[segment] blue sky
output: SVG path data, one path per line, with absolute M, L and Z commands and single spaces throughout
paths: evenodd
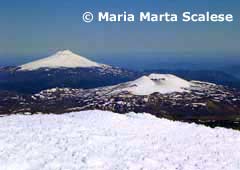
M 105 0 L 70 0 L 66 1 L 54 0 L 21 0 L 0 0 L 0 58 L 8 56 L 20 57 L 25 56 L 44 56 L 62 49 L 69 49 L 83 55 L 93 56 L 102 55 L 126 54 L 155 53 L 188 54 L 192 55 L 207 54 L 205 55 L 218 54 L 240 55 L 240 50 L 239 46 L 240 42 L 240 13 L 239 9 L 240 5 L 240 1 L 232 0 L 204 0 L 198 1 L 178 0 L 146 1 L 132 0 L 113 1 Z M 233 13 L 235 21 L 232 23 L 185 23 L 180 22 L 176 23 L 121 23 L 115 24 L 107 23 L 96 23 L 86 24 L 81 21 L 81 14 L 86 11 L 90 11 L 94 13 L 98 11 L 123 12 L 137 13 L 140 11 L 149 11 L 157 13 L 162 13 L 166 11 L 176 13 L 187 11 L 198 13 L 209 11 L 216 13 Z

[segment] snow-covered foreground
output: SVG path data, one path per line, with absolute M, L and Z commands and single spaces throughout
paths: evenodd
M 89 169 L 96 170 L 100 169 L 105 170 L 188 170 L 240 170 L 240 132 L 221 128 L 213 129 L 198 125 L 170 121 L 163 119 L 159 119 L 147 114 L 136 114 L 132 113 L 125 115 L 115 114 L 110 112 L 98 111 L 86 111 L 82 112 L 59 115 L 36 115 L 30 116 L 16 115 L 0 118 L 0 170 L 84 170 Z

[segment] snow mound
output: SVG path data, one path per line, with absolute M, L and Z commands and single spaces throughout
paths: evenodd
M 148 95 L 153 93 L 156 92 L 163 94 L 175 92 L 186 92 L 189 87 L 190 89 L 191 83 L 174 75 L 168 74 L 151 74 L 148 76 L 144 76 L 134 81 L 130 82 L 125 85 L 128 86 L 122 90 L 127 91 L 135 95 Z
M 122 169 L 137 170 L 143 169 L 152 170 L 171 170 L 175 169 L 188 170 L 240 170 L 240 164 L 240 132 L 221 128 L 212 129 L 201 125 L 191 124 L 171 121 L 164 119 L 159 119 L 148 114 L 139 114 L 131 113 L 124 115 L 103 111 L 86 111 L 59 115 L 33 115 L 29 116 L 15 115 L 0 118 L 0 169 L 3 170 L 50 170 L 64 169 L 73 170 L 101 170 L 124 170 Z
M 42 68 L 56 68 L 63 67 L 68 68 L 87 67 L 101 67 L 105 66 L 103 64 L 99 64 L 88 59 L 78 55 L 68 50 L 63 50 L 65 51 L 60 51 L 49 57 L 45 58 L 35 61 L 25 64 L 20 66 L 20 70 L 36 70 Z

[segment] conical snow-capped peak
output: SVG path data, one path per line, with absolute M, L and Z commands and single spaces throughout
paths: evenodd
M 168 74 L 149 74 L 151 75 L 141 77 L 136 80 L 129 82 L 125 83 L 125 85 L 123 89 L 120 91 L 127 91 L 135 95 L 148 95 L 157 92 L 163 94 L 177 92 L 186 92 L 189 87 L 190 89 L 191 83 L 174 75 Z
M 105 65 L 97 63 L 86 58 L 73 53 L 69 50 L 64 50 L 58 52 L 53 55 L 49 56 L 49 57 L 34 61 L 20 66 L 20 70 L 36 70 L 42 68 L 59 68 L 63 67 L 68 68 L 72 68 L 85 67 L 83 68 L 90 67 L 102 67 Z

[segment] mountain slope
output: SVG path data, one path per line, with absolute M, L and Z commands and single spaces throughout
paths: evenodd
M 213 129 L 199 125 L 183 123 L 164 119 L 159 119 L 148 114 L 140 114 L 130 113 L 122 115 L 104 111 L 85 111 L 59 115 L 34 115 L 30 116 L 14 115 L 0 118 L 0 132 L 1 136 L 0 155 L 0 170 L 28 170 L 33 169 L 50 170 L 62 169 L 77 170 L 114 170 L 138 170 L 142 169 L 151 170 L 174 170 L 178 169 L 185 170 L 239 170 L 240 166 L 239 164 L 240 150 L 240 133 L 237 131 L 220 128 Z
M 71 88 L 82 88 L 86 89 L 99 87 L 113 85 L 121 83 L 135 79 L 139 74 L 135 72 L 113 67 L 91 67 L 86 68 L 60 68 L 44 69 L 44 68 L 36 70 L 28 71 L 0 71 L 0 90 L 5 90 L 14 91 L 22 93 L 26 93 L 31 94 L 36 93 L 42 90 L 58 87 L 62 88 L 66 87 Z
M 72 52 L 68 50 L 63 50 L 65 51 L 60 51 L 53 55 L 49 57 L 32 62 L 25 64 L 20 66 L 20 70 L 36 70 L 42 68 L 59 68 L 63 67 L 67 68 L 88 67 L 101 67 L 105 66 L 103 64 L 99 64 L 88 59 L 73 53 Z

